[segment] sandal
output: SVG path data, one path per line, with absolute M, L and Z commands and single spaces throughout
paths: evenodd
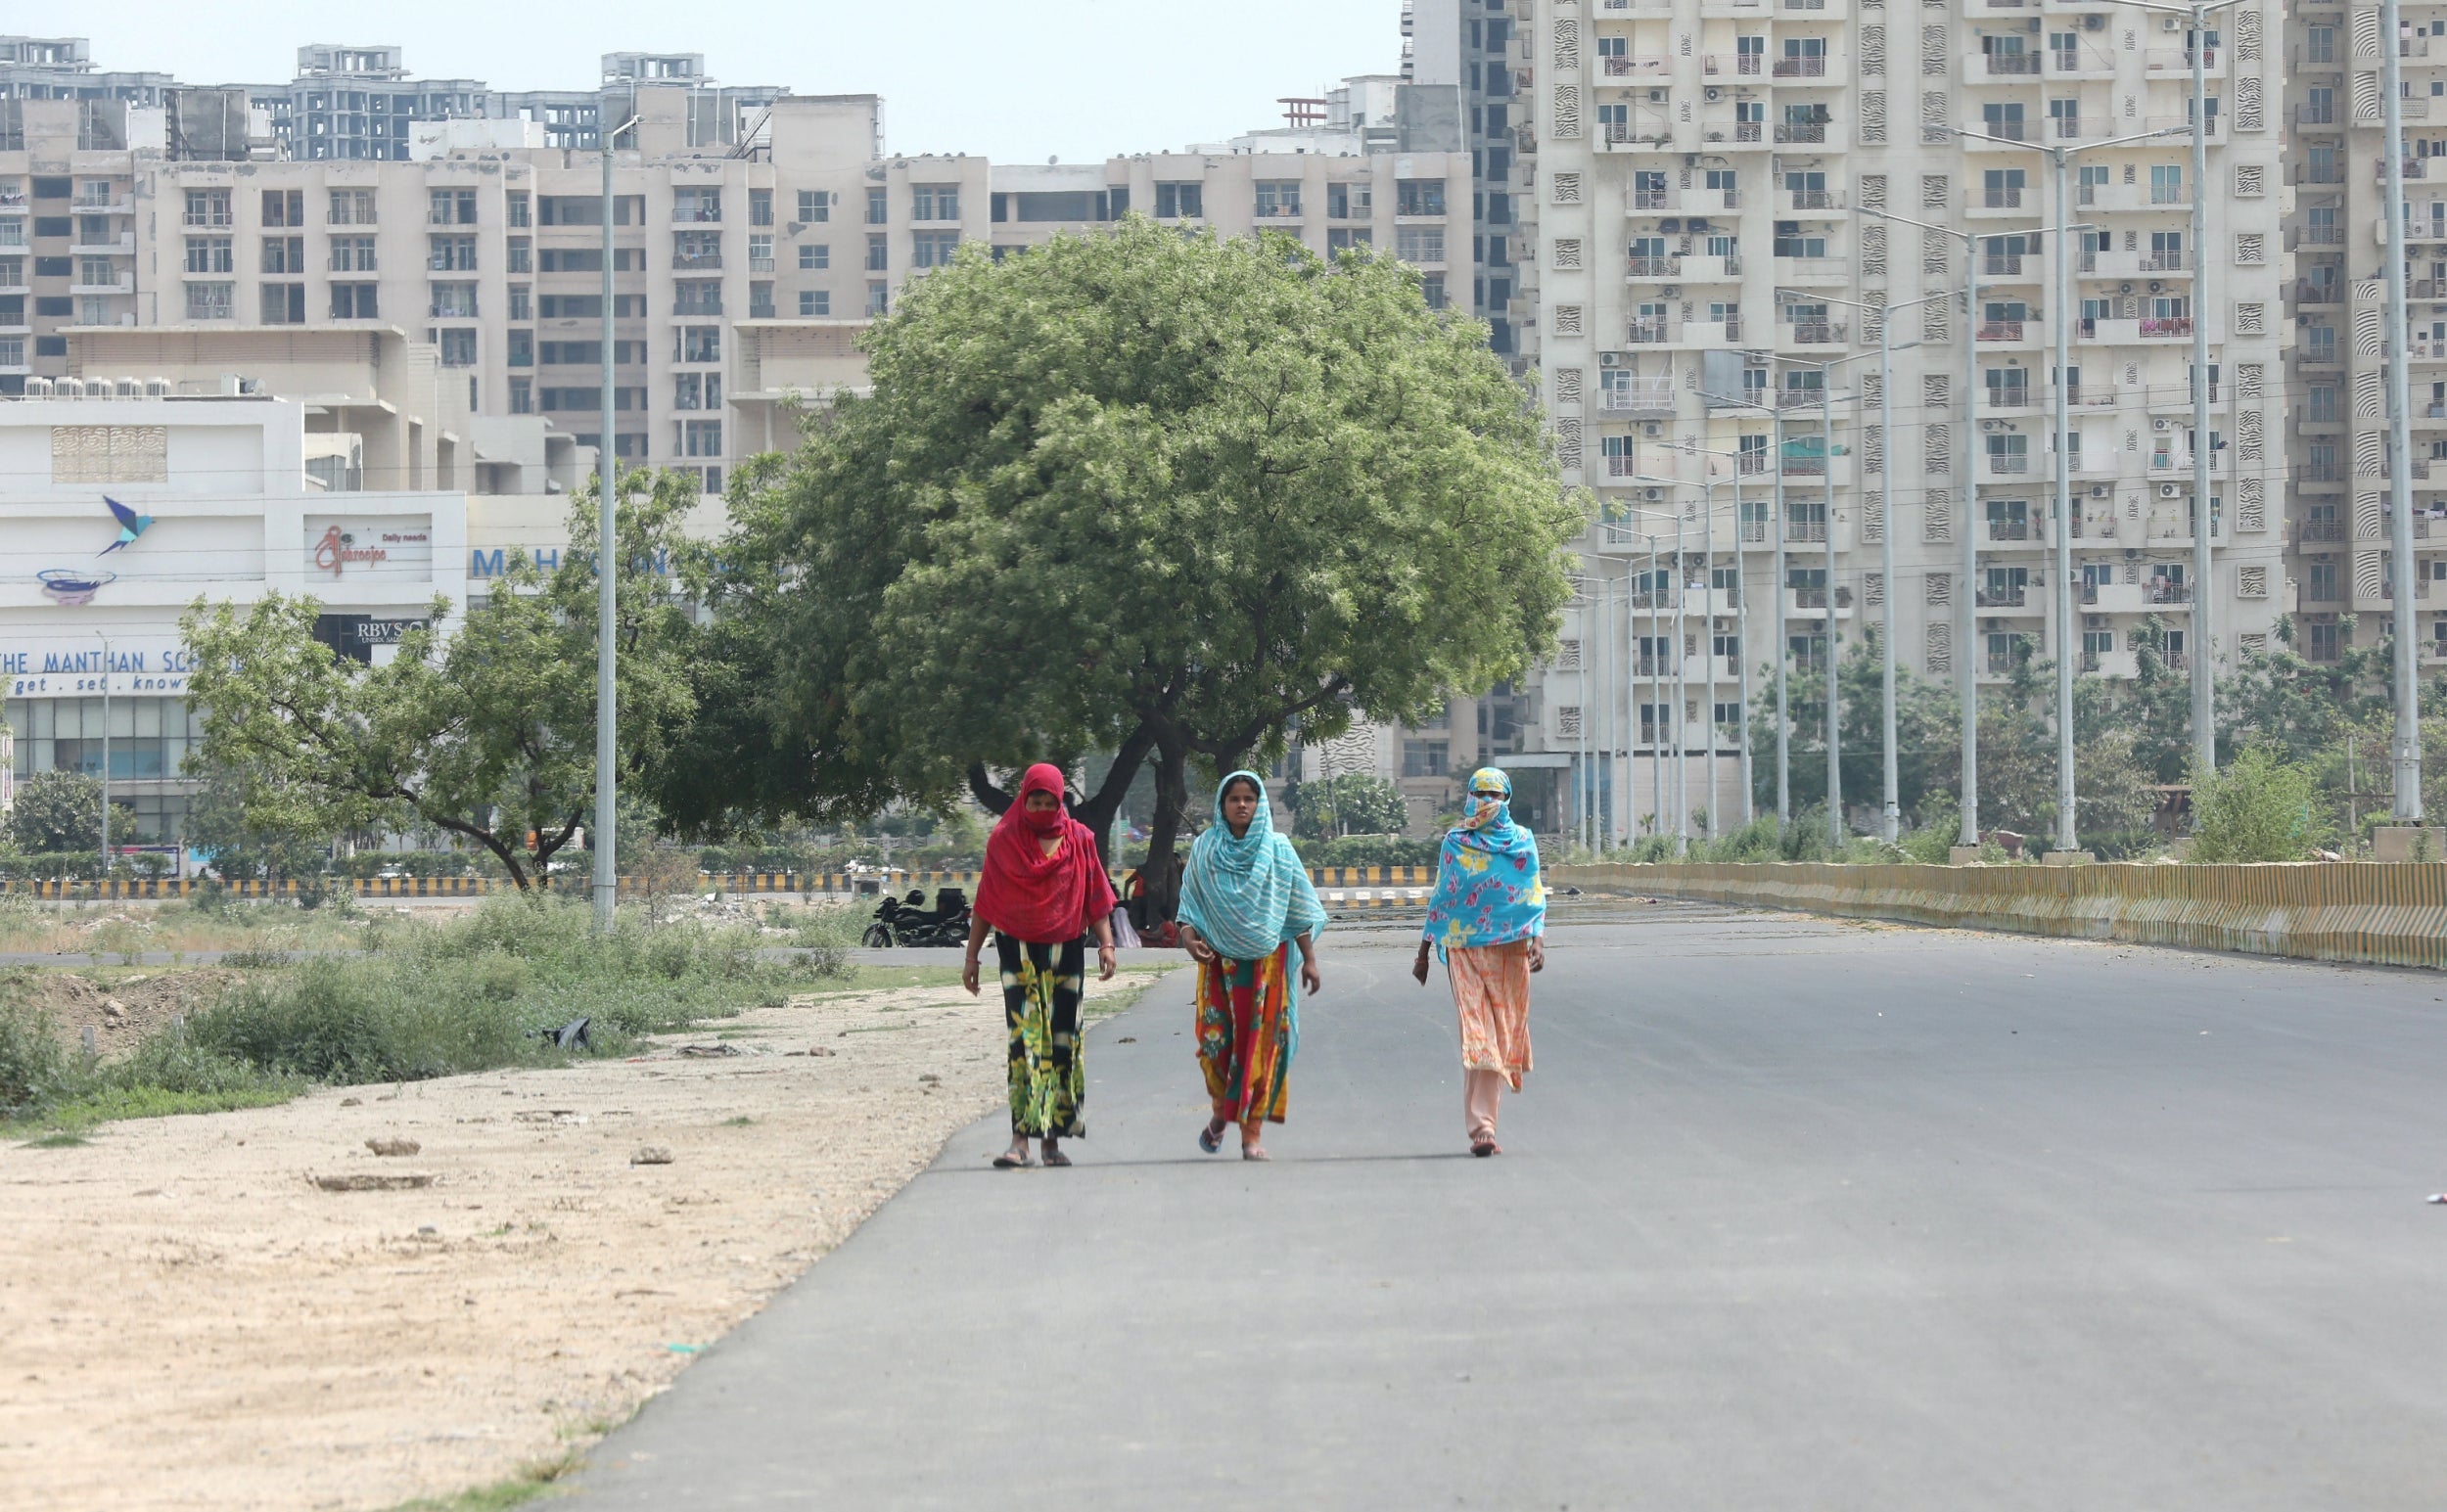
M 1042 1155 L 1041 1164 L 1048 1168 L 1069 1168 L 1074 1164 L 1067 1154 L 1057 1149 L 1048 1149 Z
M 1476 1158 L 1485 1158 L 1502 1153 L 1500 1146 L 1493 1139 L 1474 1142 L 1471 1147 L 1471 1155 Z
M 1244 1161 L 1265 1162 L 1270 1161 L 1271 1157 L 1262 1146 L 1251 1144 L 1244 1144 L 1241 1151 L 1241 1157 Z
M 994 1168 L 1001 1169 L 1025 1168 L 1033 1163 L 1025 1153 L 1006 1152 L 993 1158 L 992 1164 Z
M 1228 1125 L 1224 1120 L 1213 1120 L 1198 1136 L 1198 1144 L 1202 1151 L 1209 1155 L 1218 1154 L 1222 1148 L 1223 1136 Z

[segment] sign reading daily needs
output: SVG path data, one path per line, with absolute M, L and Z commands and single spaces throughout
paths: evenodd
M 303 537 L 308 577 L 322 583 L 392 579 L 431 579 L 433 564 L 433 527 L 429 516 L 343 516 L 309 515 L 304 518 Z

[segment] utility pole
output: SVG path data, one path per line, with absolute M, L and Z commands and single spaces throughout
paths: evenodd
M 112 703 L 111 670 L 111 644 L 106 635 L 102 638 L 103 725 L 101 762 L 100 844 L 101 876 L 97 891 L 98 898 L 112 879 L 113 863 L 111 837 L 112 823 L 110 792 L 111 784 L 111 724 Z
M 596 783 L 593 832 L 590 839 L 594 923 L 598 933 L 609 933 L 614 925 L 618 889 L 616 817 L 618 774 L 617 639 L 618 620 L 616 370 L 615 212 L 614 151 L 618 136 L 635 126 L 640 117 L 632 116 L 626 123 L 603 133 L 601 140 L 601 417 L 597 549 L 598 606 Z
M 2392 816 L 2399 824 L 2420 825 L 2424 818 L 2416 633 L 2414 558 L 2410 481 L 2409 380 L 2410 343 L 2407 305 L 2399 0 L 2381 0 L 2382 93 L 2384 132 L 2387 343 L 2388 471 L 2391 524 L 2394 663 L 2394 796 Z
M 1791 821 L 1788 706 L 1783 599 L 1787 577 L 1785 505 L 1782 466 L 1784 428 L 1780 398 L 1770 396 L 1777 404 L 1771 434 L 1772 454 L 1769 461 L 1773 481 L 1772 565 L 1771 601 L 1776 609 L 1771 620 L 1772 649 L 1776 652 L 1774 678 L 1776 714 L 1777 802 L 1778 832 L 1780 844 Z

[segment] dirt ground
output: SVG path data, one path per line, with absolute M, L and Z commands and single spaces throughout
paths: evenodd
M 208 967 L 108 975 L 100 979 L 72 972 L 46 972 L 37 977 L 26 1001 L 51 1016 L 70 1043 L 79 1042 L 86 1028 L 95 1031 L 95 1049 L 105 1061 L 131 1052 L 149 1032 L 178 1016 L 191 1015 L 208 1007 L 244 977 L 240 972 Z
M 85 1148 L 0 1147 L 0 1483 L 10 1509 L 384 1508 L 504 1479 L 582 1445 L 670 1382 L 690 1359 L 846 1237 L 964 1125 L 998 1105 L 1004 1053 L 998 1003 L 943 986 L 820 996 L 661 1042 L 640 1059 L 319 1092 L 280 1108 L 107 1124 Z M 402 1190 L 324 1191 L 316 1177 L 430 1176 L 430 1185 Z M 378 1158 L 366 1140 L 415 1140 L 416 1155 Z

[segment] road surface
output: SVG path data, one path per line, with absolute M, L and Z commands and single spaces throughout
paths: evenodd
M 998 1123 L 973 1127 L 858 1233 L 592 1453 L 576 1508 L 1457 1508 L 2437 1509 L 2447 1494 L 2447 1212 L 2422 1200 L 2447 1181 L 2447 982 L 2402 973 L 1849 924 L 1671 904 L 1555 930 L 1533 1019 L 1538 1068 L 1504 1116 L 1501 1158 L 1466 1157 L 1450 998 L 1410 983 L 1399 930 L 1359 926 L 1327 935 L 1327 990 L 1307 1007 L 1287 1126 L 1270 1133 L 1271 1166 L 1198 1153 L 1203 1105 L 1177 977 L 1093 1035 L 1088 1137 L 1070 1170 L 991 1171 Z

